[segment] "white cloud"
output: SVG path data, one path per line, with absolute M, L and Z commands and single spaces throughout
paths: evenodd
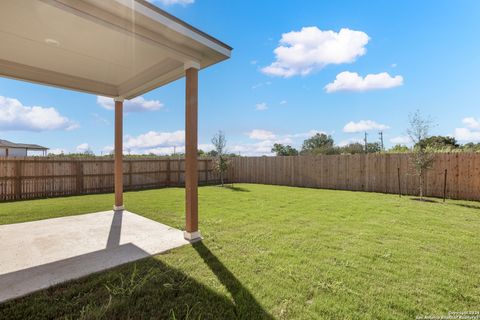
M 267 104 L 263 102 L 264 103 L 260 103 L 256 104 L 255 109 L 258 111 L 263 111 L 268 109 L 268 108 Z
M 141 134 L 136 137 L 126 136 L 124 144 L 125 148 L 133 148 L 144 149 L 148 148 L 169 147 L 184 145 L 185 131 L 181 130 L 171 132 L 162 132 L 150 131 L 144 134 Z
M 256 156 L 269 155 L 273 155 L 273 153 L 271 152 L 274 142 L 270 140 L 265 140 L 256 143 L 248 144 L 238 144 L 234 145 L 230 148 L 231 152 L 235 153 L 236 154 L 240 154 L 243 156 Z
M 281 102 L 280 100 L 280 105 L 284 105 L 288 103 L 287 102 L 286 100 L 282 100 Z
M 198 147 L 199 150 L 204 150 L 202 151 L 208 152 L 216 148 L 211 144 L 199 144 Z
M 89 144 L 87 143 L 83 143 L 79 145 L 76 148 L 76 152 L 79 153 L 84 153 L 91 150 Z
M 194 3 L 194 0 L 147 0 L 150 2 L 158 2 L 166 6 L 169 6 L 177 4 L 185 6 Z
M 340 64 L 353 62 L 359 57 L 366 53 L 366 46 L 370 38 L 367 34 L 361 31 L 357 31 L 346 28 L 342 28 L 339 32 L 329 30 L 323 31 L 315 27 L 305 27 L 298 31 L 293 31 L 282 34 L 280 44 L 274 51 L 276 59 L 273 63 L 268 66 L 261 69 L 263 73 L 274 76 L 278 76 L 287 78 L 297 75 L 305 76 L 330 64 Z
M 465 128 L 456 128 L 455 131 L 454 136 L 457 140 L 461 141 L 476 142 L 480 142 L 480 119 L 476 119 L 473 117 L 466 117 L 462 119 L 462 123 L 467 127 Z
M 256 65 L 258 62 L 258 60 L 253 60 L 251 61 L 250 62 L 251 65 Z
M 463 119 L 462 120 L 462 121 L 468 128 L 475 129 L 479 130 L 480 128 L 480 121 L 472 117 L 467 117 Z
M 124 112 L 134 112 L 153 111 L 161 109 L 165 105 L 158 100 L 146 100 L 141 96 L 135 98 L 131 100 L 125 100 L 124 105 Z M 97 96 L 97 103 L 104 108 L 108 110 L 114 110 L 114 101 L 112 98 Z
M 267 130 L 255 129 L 248 133 L 249 138 L 258 141 L 250 143 L 237 143 L 230 146 L 228 151 L 245 156 L 261 156 L 265 155 L 269 156 L 274 154 L 270 151 L 275 143 L 290 145 L 294 147 L 300 147 L 304 139 L 312 136 L 318 133 L 326 133 L 318 130 L 311 130 L 307 132 L 288 134 L 276 134 Z
M 411 141 L 410 137 L 406 136 L 396 136 L 398 137 L 391 138 L 389 141 L 394 144 L 401 144 L 403 145 L 411 143 Z
M 68 153 L 67 149 L 59 148 L 52 148 L 54 149 L 49 149 L 48 152 L 50 154 L 60 155 L 61 154 L 66 154 Z
M 262 86 L 266 86 L 271 85 L 271 82 L 269 81 L 265 82 L 261 82 L 256 84 L 252 86 L 252 89 L 256 89 L 262 87 Z
M 398 75 L 394 77 L 390 76 L 387 72 L 384 72 L 376 74 L 369 74 L 363 78 L 360 74 L 353 72 L 345 71 L 338 74 L 333 82 L 326 85 L 325 88 L 326 92 L 330 93 L 340 91 L 354 91 L 359 92 L 371 90 L 382 89 L 386 89 L 396 87 L 403 85 L 403 77 Z
M 98 114 L 96 113 L 92 113 L 91 115 L 96 123 L 98 124 L 105 125 L 109 125 L 110 123 L 109 121 Z
M 249 138 L 257 140 L 266 140 L 275 139 L 275 137 L 276 137 L 274 133 L 270 131 L 259 129 L 255 129 L 248 133 Z
M 456 139 L 460 141 L 464 141 L 479 142 L 480 140 L 480 131 L 470 130 L 472 129 L 466 128 L 457 128 L 455 129 L 455 133 L 454 135 Z
M 25 106 L 17 99 L 0 96 L 0 130 L 4 131 L 13 130 L 38 131 L 55 130 L 72 130 L 78 128 L 78 124 L 59 114 L 59 113 L 54 107 L 29 106 Z
M 180 146 L 176 147 L 172 146 L 170 147 L 160 147 L 147 149 L 135 152 L 135 154 L 146 154 L 165 155 L 169 155 L 183 153 L 185 152 L 185 146 Z
M 308 138 L 312 137 L 317 134 L 326 134 L 326 132 L 312 129 L 313 130 L 311 130 L 307 132 L 298 133 L 292 134 L 287 135 L 287 137 L 292 138 Z
M 349 144 L 356 143 L 362 143 L 363 145 L 364 141 L 362 139 L 354 138 L 351 139 L 343 140 L 338 143 L 338 146 L 343 147 Z
M 103 147 L 101 151 L 102 151 L 102 154 L 109 154 L 113 153 L 114 149 L 115 148 L 111 145 L 110 145 Z
M 370 120 L 361 120 L 357 122 L 355 122 L 351 121 L 344 126 L 343 131 L 343 132 L 350 133 L 355 133 L 373 130 L 384 130 L 390 128 L 386 125 L 377 123 L 377 122 Z

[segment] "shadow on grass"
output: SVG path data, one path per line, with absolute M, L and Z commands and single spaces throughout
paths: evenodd
M 210 268 L 231 293 L 234 301 L 227 297 L 213 290 L 182 272 L 169 266 L 154 258 L 148 258 L 78 280 L 59 285 L 0 305 L 1 319 L 169 319 L 273 319 L 231 273 L 218 260 L 203 244 L 196 244 L 195 248 Z
M 454 203 L 454 205 L 466 208 L 480 210 L 480 206 L 467 204 Z
M 411 200 L 416 201 L 422 202 L 433 203 L 438 203 L 438 201 L 432 199 L 422 198 L 411 198 Z
M 245 188 L 240 187 L 232 185 L 224 185 L 223 187 L 226 189 L 233 190 L 231 191 L 244 192 L 249 192 L 251 191 Z
M 179 270 L 173 268 L 154 258 L 147 258 L 106 271 L 68 282 L 13 300 L 0 304 L 1 319 L 180 319 L 274 319 L 261 306 L 253 296 L 201 241 L 192 245 L 208 267 L 229 292 L 233 300 L 215 291 Z M 52 272 L 71 273 L 73 268 L 82 268 L 83 264 L 100 259 L 119 260 L 114 263 L 121 263 L 122 258 L 136 254 L 138 258 L 149 254 L 132 244 L 118 245 L 122 217 L 121 213 L 116 213 L 113 218 L 111 231 L 105 249 L 87 254 L 7 274 L 0 276 L 0 282 L 4 288 L 18 289 L 14 280 L 24 278 L 28 279 Z
M 236 319 L 274 319 L 271 315 L 266 312 L 253 296 L 232 273 L 231 271 L 226 268 L 214 254 L 201 242 L 193 243 L 193 247 L 215 275 L 218 279 L 227 289 L 233 297 L 236 308 Z

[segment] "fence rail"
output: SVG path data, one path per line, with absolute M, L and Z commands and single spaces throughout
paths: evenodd
M 114 188 L 114 164 L 113 159 L 85 159 L 33 158 L 0 158 L 0 201 L 5 201 L 86 194 L 113 192 Z M 123 169 L 124 175 L 124 190 L 136 190 L 169 186 L 184 186 L 184 159 L 124 159 Z M 212 171 L 212 159 L 199 159 L 199 184 L 217 183 L 219 179 L 217 174 Z
M 410 195 L 418 195 L 419 187 L 419 180 L 410 163 L 409 154 L 358 154 L 356 155 L 330 155 L 279 157 L 241 157 L 232 159 L 232 169 L 230 173 L 230 179 L 237 182 L 270 184 L 279 185 L 360 191 L 377 192 Z M 447 198 L 470 200 L 480 200 L 480 154 L 474 153 L 440 153 L 435 155 L 435 161 L 432 169 L 428 170 L 425 181 L 424 194 L 428 196 L 443 197 L 445 187 Z
M 419 180 L 411 166 L 408 154 L 359 154 L 357 155 L 331 155 L 284 157 L 241 157 L 233 158 L 227 180 L 231 182 L 256 183 L 304 187 L 390 193 L 408 195 L 418 195 Z M 0 201 L 4 201 L 96 193 L 114 192 L 114 164 L 112 159 L 7 158 L 0 158 Z M 424 190 L 426 196 L 442 197 L 446 189 L 446 198 L 472 200 L 480 200 L 480 154 L 472 153 L 436 153 L 433 168 L 427 172 Z M 124 159 L 124 190 L 133 190 L 184 185 L 184 159 Z M 219 176 L 212 171 L 212 159 L 199 159 L 199 184 L 219 183 Z

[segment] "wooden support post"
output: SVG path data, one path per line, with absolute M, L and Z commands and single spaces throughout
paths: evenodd
M 123 203 L 123 102 L 123 98 L 115 98 L 115 136 L 114 159 L 114 179 L 115 199 L 114 210 L 124 210 Z
M 202 239 L 198 230 L 198 153 L 197 149 L 198 141 L 198 79 L 198 65 L 191 64 L 185 66 L 186 74 L 186 102 L 185 145 L 185 169 L 186 221 L 185 239 L 192 241 Z

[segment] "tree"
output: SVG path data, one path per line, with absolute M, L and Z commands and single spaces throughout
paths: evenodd
M 305 140 L 304 141 L 302 147 L 302 153 L 325 154 L 329 154 L 334 153 L 334 141 L 332 137 L 323 133 L 318 133 L 313 136 Z
M 444 136 L 433 136 L 422 139 L 417 143 L 421 144 L 423 147 L 427 148 L 431 148 L 435 150 L 455 149 L 459 148 L 459 145 L 454 137 Z
M 382 151 L 381 146 L 379 142 L 376 142 L 372 143 L 367 143 L 367 153 L 375 153 L 380 152 Z
M 270 151 L 274 153 L 278 156 L 294 156 L 298 155 L 298 150 L 297 150 L 289 145 L 285 145 L 277 143 L 275 143 Z
M 470 142 L 468 143 L 467 143 L 462 146 L 462 150 L 469 152 L 479 152 L 480 150 L 480 143 L 474 143 Z
M 213 162 L 213 167 L 215 171 L 219 173 L 222 187 L 224 186 L 224 175 L 227 171 L 229 167 L 229 160 L 226 154 L 226 146 L 227 142 L 224 132 L 220 131 L 216 134 L 215 134 L 211 141 L 214 147 L 214 150 L 216 155 Z
M 411 162 L 415 169 L 416 173 L 419 177 L 419 196 L 423 201 L 423 190 L 426 171 L 431 168 L 434 162 L 434 155 L 431 150 L 433 150 L 425 144 L 421 142 L 429 138 L 429 134 L 432 124 L 432 120 L 422 116 L 419 110 L 409 116 L 409 126 L 407 133 L 414 144 L 411 156 Z
M 356 142 L 354 143 L 350 143 L 342 147 L 338 147 L 338 149 L 339 153 L 344 154 L 355 154 L 364 153 L 364 145 L 360 143 Z
M 406 145 L 398 144 L 388 150 L 388 152 L 393 153 L 406 153 L 410 151 L 410 147 L 409 149 Z

